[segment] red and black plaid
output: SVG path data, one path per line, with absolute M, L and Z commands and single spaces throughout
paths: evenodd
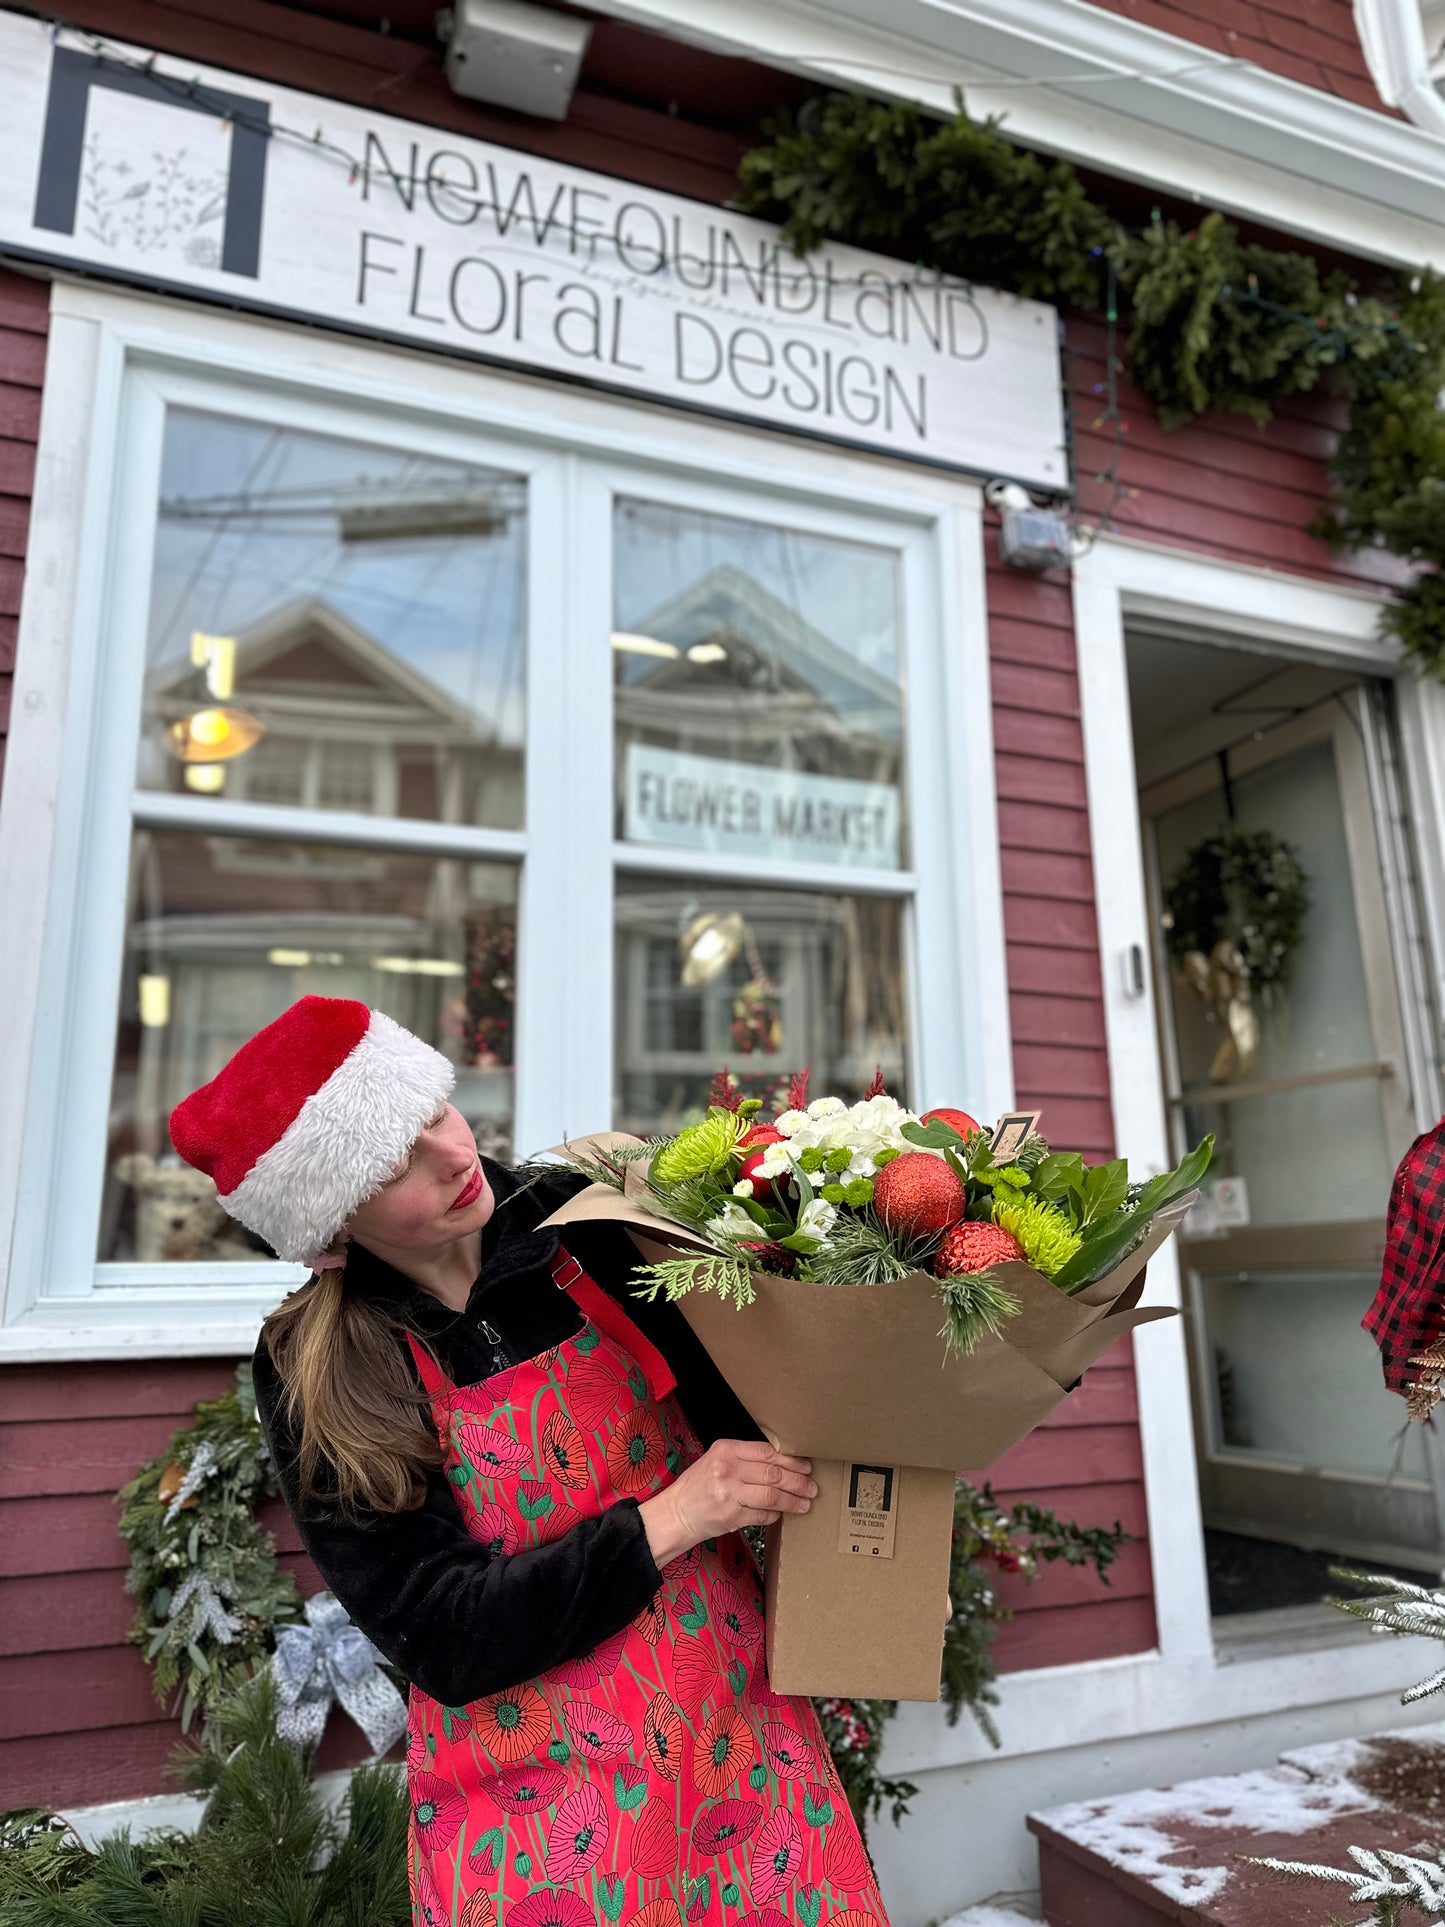
M 1404 1392 L 1418 1374 L 1407 1361 L 1439 1340 L 1445 1327 L 1445 1124 L 1445 1119 L 1415 1141 L 1399 1165 L 1393 1183 L 1387 1222 L 1387 1239 L 1380 1288 L 1362 1323 L 1381 1349 L 1386 1385 L 1391 1391 Z

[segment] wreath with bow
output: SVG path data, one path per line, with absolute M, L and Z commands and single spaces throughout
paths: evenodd
M 1232 828 L 1206 838 L 1189 851 L 1166 888 L 1163 922 L 1168 952 L 1190 988 L 1204 1001 L 1225 1033 L 1210 1069 L 1211 1080 L 1224 1081 L 1236 1067 L 1247 1068 L 1258 1052 L 1260 1007 L 1278 1003 L 1287 986 L 1310 904 L 1310 884 L 1293 845 L 1267 831 L 1250 832 Z

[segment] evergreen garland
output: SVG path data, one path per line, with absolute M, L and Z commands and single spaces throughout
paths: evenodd
M 744 207 L 780 225 L 786 242 L 801 255 L 829 239 L 877 249 L 974 283 L 1092 313 L 1126 301 L 1130 371 L 1167 428 L 1210 413 L 1235 413 L 1262 425 L 1280 402 L 1329 380 L 1351 405 L 1349 423 L 1329 464 L 1333 488 L 1310 531 L 1338 549 L 1384 548 L 1418 565 L 1416 577 L 1385 607 L 1382 625 L 1425 672 L 1445 680 L 1445 414 L 1445 280 L 1429 270 L 1398 277 L 1381 269 L 1370 287 L 1319 263 L 1308 249 L 1275 249 L 1244 240 L 1222 212 L 1207 212 L 1190 231 L 1155 214 L 1141 231 L 1127 227 L 1091 194 L 1070 163 L 1030 153 L 1003 138 L 996 119 L 975 123 L 962 108 L 942 122 L 907 104 L 877 102 L 857 94 L 828 94 L 773 122 L 739 167 Z
M 122 1509 L 118 1528 L 130 1547 L 131 1562 L 125 1586 L 139 1604 L 129 1636 L 154 1668 L 153 1687 L 163 1705 L 179 1692 L 182 1730 L 267 1663 L 275 1624 L 301 1617 L 301 1604 L 293 1578 L 277 1567 L 274 1540 L 254 1519 L 255 1508 L 278 1490 L 256 1411 L 249 1360 L 237 1366 L 235 1387 L 217 1399 L 197 1403 L 193 1423 L 175 1432 L 168 1450 L 147 1462 L 116 1496 Z

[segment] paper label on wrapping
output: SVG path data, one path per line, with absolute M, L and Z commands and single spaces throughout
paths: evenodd
M 851 1555 L 888 1559 L 893 1558 L 899 1468 L 859 1463 L 846 1464 L 839 1551 Z

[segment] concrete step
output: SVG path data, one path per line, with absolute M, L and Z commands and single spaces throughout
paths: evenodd
M 1165 1921 L 1200 1927 L 1317 1927 L 1332 1916 L 1342 1922 L 1368 1922 L 1371 1909 L 1341 1901 L 1342 1886 L 1290 1883 L 1263 1869 L 1241 1864 L 1242 1857 L 1258 1854 L 1347 1868 L 1349 1845 L 1430 1855 L 1445 1842 L 1445 1723 L 1288 1752 L 1273 1768 L 1125 1793 L 1032 1814 L 1027 1822 L 1039 1841 L 1042 1906 L 1047 1927 L 1157 1927 Z

